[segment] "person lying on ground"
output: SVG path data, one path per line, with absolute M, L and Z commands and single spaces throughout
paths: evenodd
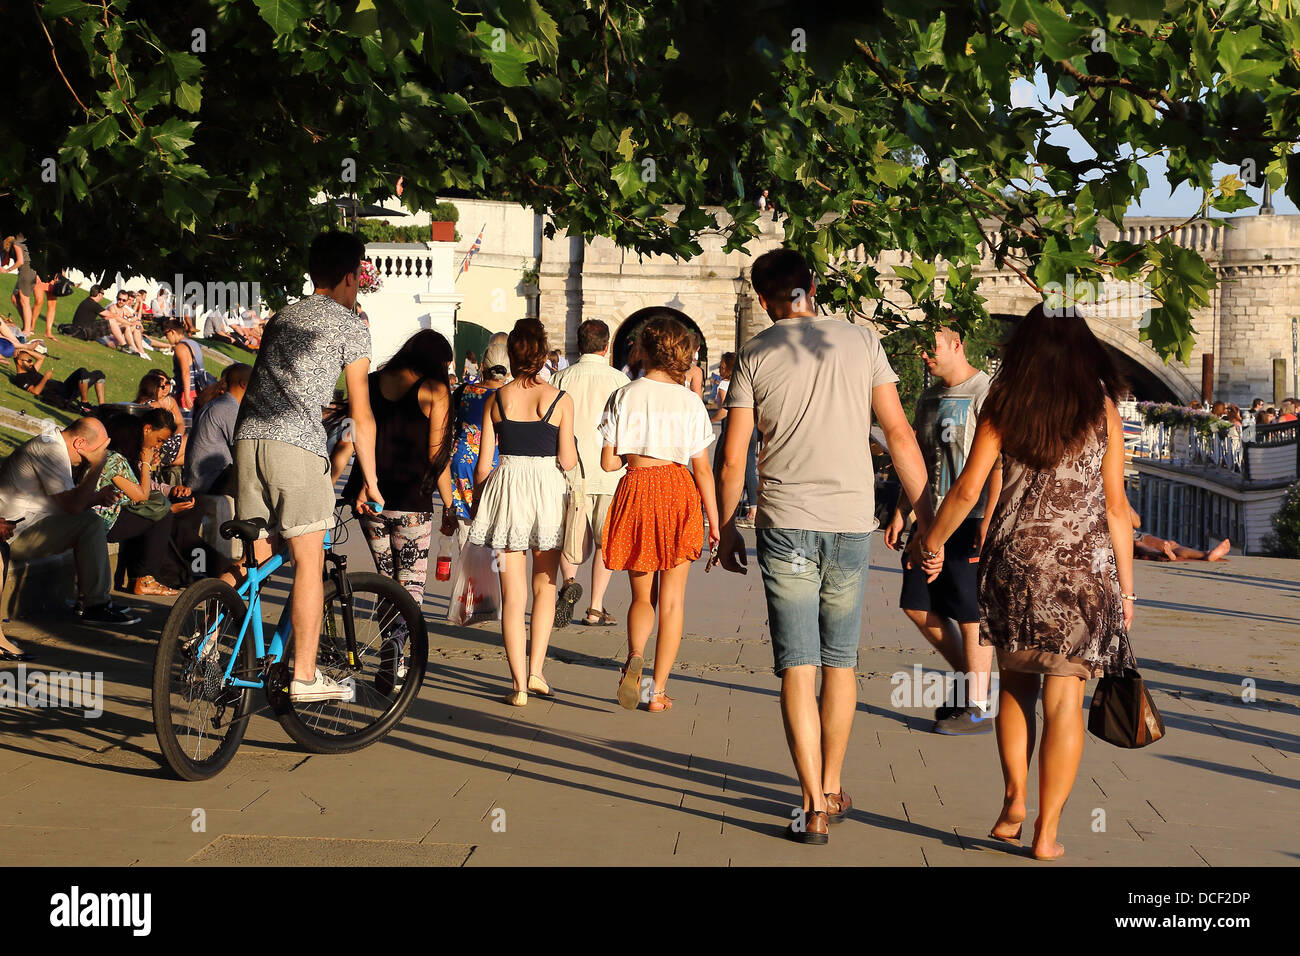
M 15 360 L 18 370 L 12 380 L 20 388 L 43 399 L 48 404 L 72 409 L 80 412 L 89 411 L 89 389 L 94 387 L 98 405 L 105 403 L 106 374 L 99 370 L 89 371 L 83 367 L 79 367 L 62 381 L 53 380 L 53 372 L 41 373 L 40 369 L 46 356 L 25 351 L 18 354 Z
M 1145 534 L 1140 531 L 1141 517 L 1130 504 L 1131 518 L 1134 530 L 1134 555 L 1137 559 L 1169 562 L 1202 560 L 1209 561 L 1227 560 L 1226 555 L 1231 547 L 1230 540 L 1226 538 L 1208 552 L 1183 546 L 1172 540 L 1163 539 L 1153 535 Z

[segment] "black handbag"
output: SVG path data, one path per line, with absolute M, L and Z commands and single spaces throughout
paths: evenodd
M 55 298 L 64 297 L 70 295 L 74 289 L 74 287 L 70 280 L 61 273 L 50 282 L 47 294 Z
M 1135 665 L 1136 661 L 1130 657 L 1131 664 L 1126 664 L 1122 674 L 1102 676 L 1094 692 L 1088 715 L 1088 729 L 1091 734 L 1106 742 L 1121 748 L 1132 749 L 1144 747 L 1162 738 L 1166 732 L 1163 721 Z

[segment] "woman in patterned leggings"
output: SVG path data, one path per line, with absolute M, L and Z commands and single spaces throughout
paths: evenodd
M 379 573 L 395 578 L 422 606 L 424 594 L 433 518 L 432 503 L 435 490 L 445 508 L 452 505 L 451 479 L 447 468 L 451 450 L 450 393 L 447 368 L 453 353 L 445 338 L 434 330 L 423 330 L 413 335 L 387 363 L 369 376 L 370 400 L 376 423 L 376 465 L 378 482 L 387 504 L 379 516 L 362 516 L 361 521 Z M 361 470 L 354 468 L 343 496 L 350 499 L 360 492 Z

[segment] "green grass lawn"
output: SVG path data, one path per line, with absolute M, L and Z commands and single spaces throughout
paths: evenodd
M 42 371 L 54 371 L 54 379 L 61 380 L 79 367 L 102 370 L 106 376 L 106 397 L 109 402 L 130 401 L 135 398 L 140 379 L 152 368 L 161 368 L 170 375 L 173 367 L 171 355 L 155 353 L 143 358 L 101 345 L 59 335 L 55 341 L 45 340 L 50 352 L 42 367 Z M 0 375 L 0 406 L 66 424 L 74 418 L 71 413 L 49 405 L 13 384 L 12 377 L 16 370 L 11 364 Z M 213 375 L 219 375 L 221 368 L 233 361 L 254 362 L 255 354 L 232 345 L 203 342 L 206 364 Z M 0 315 L 21 328 L 20 316 L 11 298 L 17 278 L 11 274 L 0 276 Z M 54 327 L 70 322 L 78 304 L 86 298 L 84 290 L 77 289 L 70 295 L 58 300 Z M 0 427 L 0 456 L 5 456 L 29 437 Z M 45 322 L 43 313 L 36 322 L 37 335 L 44 336 Z

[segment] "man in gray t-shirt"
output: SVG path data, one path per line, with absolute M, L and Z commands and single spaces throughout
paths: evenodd
M 252 368 L 245 363 L 235 363 L 224 370 L 221 380 L 222 392 L 200 408 L 195 415 L 187 446 L 186 463 L 186 483 L 197 495 L 230 494 L 234 489 L 215 488 L 225 471 L 233 466 L 233 452 L 235 428 L 241 402 L 246 391 Z
M 873 414 L 886 436 L 900 478 L 925 524 L 930 518 L 924 462 L 898 398 L 895 377 L 874 330 L 839 318 L 816 315 L 814 278 L 802 256 L 791 250 L 775 250 L 756 259 L 751 272 L 753 287 L 774 324 L 740 348 L 726 400 L 729 427 L 721 476 L 721 562 L 727 570 L 745 573 L 747 555 L 734 521 L 742 490 L 750 436 L 756 424 L 763 440 L 758 459 L 759 487 L 755 534 L 787 736 L 803 792 L 803 813 L 786 834 L 801 843 L 826 844 L 829 821 L 844 819 L 853 804 L 841 786 L 842 767 L 857 702 L 856 668 L 871 533 L 877 528 L 869 438 Z M 822 668 L 822 697 L 818 708 L 817 668 Z
M 994 729 L 988 689 L 994 649 L 979 642 L 978 554 L 1001 487 L 1001 465 L 995 466 L 976 506 L 947 543 L 943 571 L 931 582 L 911 552 L 903 554 L 903 579 L 899 603 L 905 614 L 961 677 L 954 684 L 953 701 L 938 709 L 932 731 L 949 735 L 987 733 Z M 960 333 L 946 326 L 936 331 L 934 348 L 922 354 L 934 381 L 919 397 L 913 424 L 927 468 L 930 505 L 936 511 L 962 470 L 974 441 L 978 418 L 991 384 L 988 375 L 970 365 Z M 887 547 L 903 549 L 901 533 L 910 510 L 908 495 L 902 494 L 884 537 Z

